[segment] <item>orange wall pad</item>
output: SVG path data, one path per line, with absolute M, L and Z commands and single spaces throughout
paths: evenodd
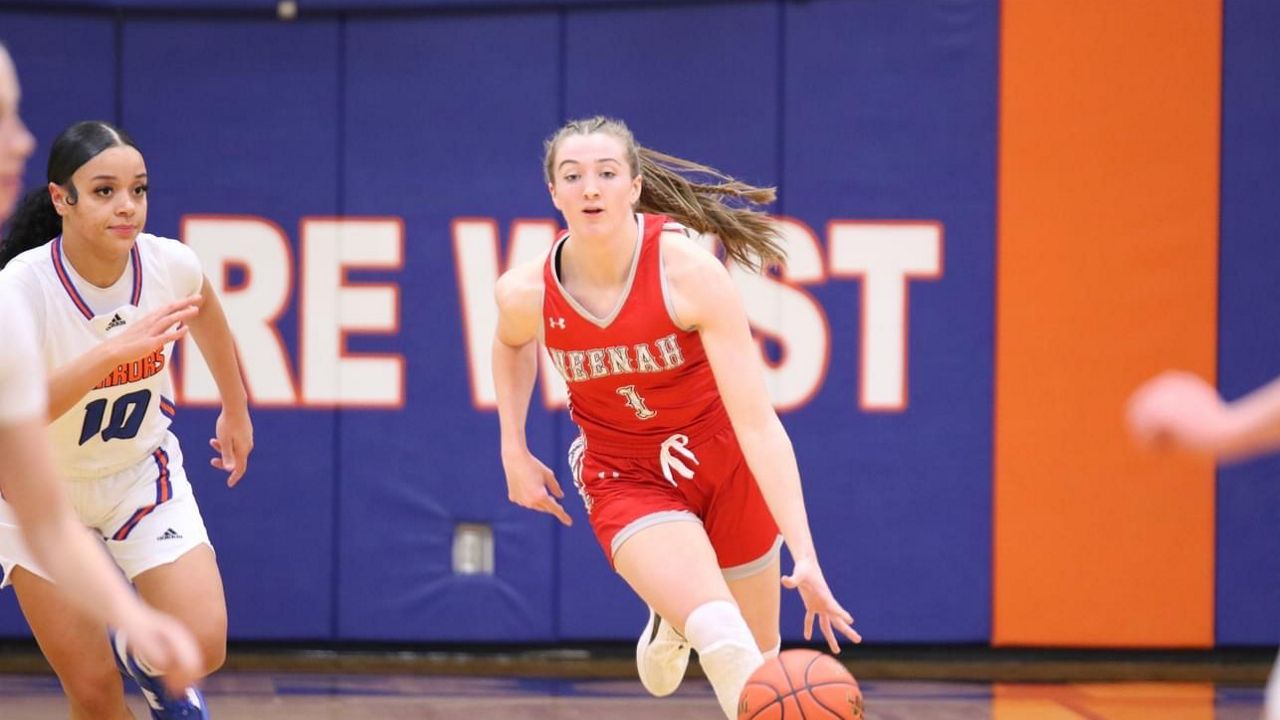
M 1214 628 L 1214 477 L 1211 463 L 1185 458 L 1162 458 L 1133 447 L 1123 430 L 1123 403 L 1139 382 L 1165 368 L 1177 366 L 1214 379 L 1216 350 L 1221 34 L 1219 0 L 1094 0 L 1006 0 L 1002 5 L 999 173 L 995 450 L 993 643 L 1003 645 L 1194 647 L 1212 645 Z

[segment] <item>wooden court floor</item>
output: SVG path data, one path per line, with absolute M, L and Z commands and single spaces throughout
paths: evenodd
M 690 678 L 672 698 L 648 698 L 636 680 L 556 679 L 438 676 L 415 674 L 371 675 L 225 671 L 206 681 L 206 698 L 214 720 L 304 719 L 547 720 L 719 720 L 720 715 L 709 687 L 703 680 Z M 899 680 L 864 681 L 867 718 L 882 720 L 1167 720 L 1257 720 L 1262 706 L 1261 687 L 1158 682 L 1047 684 L 971 683 Z M 0 717 L 4 720 L 48 720 L 67 717 L 66 704 L 55 678 L 42 674 L 0 675 Z M 139 720 L 147 717 L 140 697 L 133 693 L 129 702 Z

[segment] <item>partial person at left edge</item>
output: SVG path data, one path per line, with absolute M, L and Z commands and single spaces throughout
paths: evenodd
M 36 331 L 27 315 L 12 311 L 20 299 L 11 300 L 0 282 L 0 448 L 0 494 L 33 556 L 43 565 L 69 599 L 101 623 L 111 626 L 130 639 L 134 652 L 164 675 L 165 689 L 179 695 L 195 680 L 203 661 L 193 635 L 174 618 L 156 611 L 137 597 L 74 513 L 66 489 L 56 474 L 46 431 L 47 392 L 44 369 L 36 347 Z M 4 226 L 15 206 L 20 191 L 25 163 L 35 149 L 35 141 L 19 115 L 20 88 L 14 65 L 4 45 L 0 43 L 0 227 Z M 178 319 L 196 311 L 185 308 L 177 311 Z M 184 331 L 172 330 L 173 338 Z
M 50 149 L 48 185 L 29 194 L 9 219 L 0 246 L 0 289 L 5 315 L 28 319 L 38 375 L 47 374 L 47 383 L 26 381 L 46 395 L 50 425 L 40 433 L 52 439 L 51 459 L 79 522 L 103 538 L 107 551 L 147 603 L 172 616 L 198 647 L 194 678 L 216 671 L 225 658 L 226 607 L 217 563 L 183 466 L 181 449 L 168 428 L 175 409 L 168 370 L 174 341 L 189 331 L 210 368 L 224 403 L 217 425 L 212 465 L 228 472 L 233 486 L 245 471 L 253 434 L 230 329 L 193 252 L 176 241 L 145 234 L 147 179 L 144 158 L 126 133 L 104 122 L 82 122 L 65 129 Z M 0 502 L 0 560 L 5 584 L 14 584 L 24 615 L 71 701 L 71 718 L 130 718 L 117 668 L 140 683 L 153 718 L 208 717 L 200 691 L 169 692 L 164 669 L 129 629 L 107 634 L 113 620 L 85 604 L 25 538 L 12 503 Z

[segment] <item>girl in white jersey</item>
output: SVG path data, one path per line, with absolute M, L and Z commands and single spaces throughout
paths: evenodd
M 1214 387 L 1198 376 L 1185 372 L 1169 371 L 1146 382 L 1135 392 L 1128 404 L 1127 420 L 1131 434 L 1139 441 L 1162 448 L 1176 447 L 1225 459 L 1242 459 L 1280 450 L 1280 379 L 1275 380 L 1243 397 L 1229 403 L 1225 402 Z M 1280 657 L 1272 671 L 1266 694 L 1264 720 L 1280 720 Z
M 229 325 L 193 253 L 179 242 L 142 233 L 147 211 L 147 173 L 142 155 L 125 133 L 103 122 L 83 122 L 66 129 L 55 141 L 50 154 L 47 188 L 31 194 L 16 212 L 0 253 L 6 284 L 15 290 L 37 330 L 39 347 L 49 374 L 49 413 L 58 471 L 67 478 L 79 519 L 102 536 L 111 555 L 149 603 L 177 617 L 196 637 L 205 660 L 201 675 L 215 671 L 225 658 L 226 612 L 222 584 L 208 536 L 183 468 L 181 447 L 167 428 L 175 411 L 169 371 L 173 343 L 145 348 L 132 341 L 133 326 L 152 320 L 146 313 L 186 297 L 201 295 L 201 311 L 186 323 L 211 371 L 224 405 L 217 421 L 213 465 L 230 473 L 229 486 L 243 476 L 253 437 Z M 154 718 L 206 717 L 198 692 L 174 699 L 157 692 L 148 668 L 135 662 L 120 636 L 109 644 L 100 622 L 70 604 L 26 550 L 19 535 L 0 526 L 0 567 L 16 589 L 27 620 L 72 701 L 73 717 L 128 718 L 114 662 L 143 685 Z
M 67 594 L 81 609 L 127 634 L 134 648 L 153 665 L 165 671 L 168 688 L 180 693 L 195 677 L 201 661 L 193 636 L 175 620 L 153 610 L 137 598 L 75 516 L 60 480 L 56 477 L 45 428 L 46 399 L 45 372 L 37 352 L 35 330 L 26 314 L 5 311 L 0 322 L 6 343 L 0 349 L 0 458 L 0 494 L 17 520 L 29 548 Z M 36 144 L 18 114 L 19 86 L 13 64 L 4 46 L 0 43 L 0 226 L 7 220 L 15 204 L 25 163 Z M 171 313 L 144 326 L 152 340 L 162 341 L 183 331 L 169 329 L 178 318 Z M 0 312 L 17 306 L 21 298 L 11 298 L 0 282 Z M 182 317 L 194 311 L 180 310 Z

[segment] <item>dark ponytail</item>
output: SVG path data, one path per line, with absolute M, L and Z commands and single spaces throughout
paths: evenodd
M 78 201 L 78 191 L 71 182 L 71 177 L 80 167 L 106 149 L 119 146 L 137 147 L 124 131 L 102 121 L 82 121 L 67 128 L 56 138 L 51 149 L 47 169 L 47 181 L 66 188 L 69 205 Z M 62 232 L 62 222 L 54 207 L 47 187 L 41 187 L 28 193 L 9 220 L 0 243 L 0 267 L 4 267 L 8 262 L 21 253 L 46 243 Z
M 13 213 L 6 228 L 3 241 L 0 245 L 0 268 L 6 266 L 9 261 L 26 250 L 40 245 L 57 236 L 62 231 L 61 218 L 55 211 L 48 188 L 40 187 L 27 193 Z

